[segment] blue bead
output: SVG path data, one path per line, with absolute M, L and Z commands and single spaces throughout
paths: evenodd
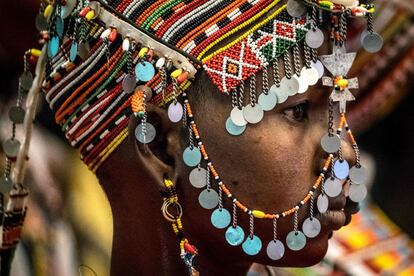
M 227 230 L 225 234 L 226 241 L 231 245 L 233 246 L 237 246 L 241 244 L 242 244 L 243 241 L 245 236 L 243 229 L 239 226 L 233 227 L 234 226 L 230 226 Z
M 234 124 L 230 117 L 229 117 L 226 122 L 226 129 L 228 132 L 230 134 L 234 136 L 238 136 L 242 134 L 246 129 L 246 125 L 244 126 L 238 126 Z
M 334 164 L 334 173 L 337 178 L 341 180 L 342 180 L 348 177 L 350 169 L 349 166 L 348 162 L 345 160 L 337 160 Z
M 155 74 L 155 70 L 154 66 L 150 63 L 146 61 L 142 62 L 140 62 L 136 65 L 135 69 L 136 77 L 137 81 L 141 81 L 146 82 L 150 81 L 154 76 Z
M 58 52 L 60 44 L 59 42 L 59 38 L 58 36 L 53 36 L 49 42 L 48 47 L 48 53 L 49 57 L 54 57 Z
M 64 31 L 64 23 L 63 19 L 59 16 L 57 17 L 56 18 L 56 23 L 55 21 L 56 27 L 56 32 L 60 38 L 61 36 L 62 38 Z
M 230 224 L 231 220 L 231 216 L 229 212 L 226 209 L 222 208 L 221 209 L 219 208 L 214 211 L 211 216 L 211 222 L 213 225 L 215 227 L 219 229 L 223 229 L 227 227 Z
M 189 147 L 188 147 L 184 150 L 183 155 L 183 160 L 186 165 L 190 167 L 194 167 L 198 165 L 201 161 L 201 154 L 200 150 L 196 147 L 193 147 L 192 149 Z
M 262 242 L 260 238 L 255 235 L 251 238 L 248 236 L 242 245 L 242 248 L 244 252 L 248 255 L 252 256 L 257 255 L 260 251 L 262 247 Z
M 77 56 L 78 49 L 78 45 L 77 42 L 72 42 L 72 44 L 70 50 L 69 58 L 71 62 L 74 62 Z

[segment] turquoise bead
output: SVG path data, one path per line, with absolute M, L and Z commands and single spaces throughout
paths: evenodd
M 211 222 L 213 226 L 219 229 L 223 229 L 227 227 L 230 223 L 231 221 L 231 217 L 230 212 L 223 208 L 218 208 L 212 213 L 211 218 Z
M 286 242 L 288 248 L 294 251 L 298 251 L 304 248 L 306 244 L 306 238 L 304 234 L 300 231 L 292 231 L 287 235 Z
M 242 134 L 246 129 L 246 125 L 244 126 L 238 126 L 234 124 L 230 117 L 229 117 L 226 122 L 226 129 L 228 132 L 230 134 L 234 136 L 238 136 Z
M 241 244 L 242 244 L 243 241 L 245 236 L 243 229 L 239 226 L 233 227 L 234 226 L 230 226 L 227 230 L 225 234 L 226 241 L 231 245 L 233 246 L 237 246 Z
M 255 235 L 253 235 L 253 237 L 248 236 L 242 245 L 242 248 L 244 252 L 248 255 L 252 256 L 257 255 L 260 251 L 262 247 L 262 242 L 260 238 Z
M 72 42 L 71 48 L 70 49 L 69 58 L 71 62 L 74 62 L 77 56 L 78 49 L 78 45 L 77 42 Z
M 190 167 L 194 167 L 198 165 L 201 161 L 201 154 L 200 150 L 196 147 L 193 147 L 192 149 L 189 147 L 188 147 L 184 150 L 183 155 L 183 160 L 186 165 Z
M 149 62 L 145 61 L 144 62 L 140 62 L 136 65 L 135 69 L 136 77 L 137 81 L 141 81 L 146 82 L 150 81 L 154 76 L 155 74 L 155 69 L 153 65 Z
M 49 42 L 48 47 L 48 54 L 50 58 L 52 58 L 58 53 L 59 47 L 59 37 L 57 36 L 53 36 Z

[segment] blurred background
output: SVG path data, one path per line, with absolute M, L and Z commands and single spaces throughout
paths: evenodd
M 327 257 L 320 265 L 311 268 L 275 270 L 278 275 L 414 275 L 414 249 L 412 240 L 414 236 L 414 218 L 412 214 L 414 187 L 414 92 L 414 23 L 414 0 L 389 0 L 381 2 L 375 24 L 376 29 L 383 35 L 385 42 L 384 48 L 379 54 L 371 55 L 361 52 L 351 74 L 359 76 L 361 88 L 357 95 L 358 101 L 350 108 L 351 127 L 357 131 L 364 161 L 371 173 L 371 188 L 369 198 L 364 204 L 361 211 L 351 224 L 337 233 L 332 240 Z M 26 182 L 30 189 L 30 201 L 22 238 L 14 259 L 12 275 L 79 275 L 79 271 L 84 275 L 109 275 L 110 256 L 112 236 L 112 221 L 110 208 L 106 198 L 95 178 L 81 162 L 76 152 L 68 146 L 46 105 L 41 101 L 35 127 L 34 139 L 31 146 L 29 172 Z M 12 128 L 7 116 L 8 108 L 14 103 L 17 92 L 18 78 L 23 69 L 23 53 L 30 48 L 38 48 L 38 35 L 34 23 L 39 3 L 35 1 L 0 1 L 0 26 L 4 27 L 0 39 L 0 142 L 9 137 Z M 359 34 L 363 25 L 356 23 L 349 31 L 348 47 L 357 50 L 360 46 Z M 265 268 L 258 266 L 249 274 L 258 276 Z M 4 166 L 4 157 L 1 151 L 0 168 Z

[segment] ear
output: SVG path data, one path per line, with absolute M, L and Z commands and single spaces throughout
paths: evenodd
M 141 123 L 141 119 L 132 114 L 128 125 L 130 135 L 129 136 L 130 142 L 135 150 L 136 157 L 139 161 L 138 167 L 148 173 L 157 184 L 157 188 L 162 191 L 166 191 L 164 184 L 164 178 L 167 177 L 171 179 L 173 183 L 177 183 L 179 168 L 176 167 L 181 163 L 179 161 L 181 157 L 180 134 L 180 125 L 172 123 L 168 118 L 166 110 L 152 104 L 148 103 L 146 107 L 147 113 L 147 122 L 152 124 L 156 130 L 156 137 L 151 143 L 145 144 L 140 143 L 135 137 L 135 128 Z

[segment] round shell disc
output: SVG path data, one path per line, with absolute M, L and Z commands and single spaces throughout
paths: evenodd
M 69 60 L 72 62 L 74 62 L 77 56 L 78 50 L 78 43 L 76 42 L 72 42 L 69 54 Z
M 278 102 L 279 104 L 285 102 L 289 96 L 288 90 L 289 90 L 282 82 L 279 87 L 275 85 L 272 85 L 269 91 L 269 93 L 274 93 L 277 97 Z
M 270 111 L 275 108 L 275 107 L 277 103 L 277 97 L 275 93 L 271 93 L 271 92 L 267 94 L 262 93 L 259 97 L 258 99 L 258 103 L 262 108 L 265 111 Z
M 297 79 L 293 77 L 289 79 L 286 76 L 282 78 L 281 83 L 281 87 L 283 84 L 283 87 L 287 89 L 286 93 L 290 96 L 296 95 L 298 93 L 300 84 L 299 83 Z
M 303 16 L 306 10 L 306 8 L 302 1 L 298 0 L 289 0 L 286 8 L 289 15 L 293 17 L 299 18 Z
M 310 68 L 303 67 L 303 68 L 301 71 L 301 76 L 303 76 L 303 78 L 307 80 L 309 86 L 313 86 L 313 85 L 317 84 L 317 83 L 319 79 L 319 73 L 316 68 L 315 68 L 311 66 Z
M 245 236 L 243 229 L 239 226 L 233 227 L 234 226 L 230 226 L 226 231 L 225 236 L 226 240 L 230 245 L 235 246 L 241 245 L 243 241 Z
M 190 167 L 194 167 L 198 165 L 201 161 L 201 157 L 202 158 L 200 150 L 196 147 L 193 147 L 191 150 L 191 147 L 188 147 L 184 150 L 183 155 L 183 160 L 186 165 Z
M 211 218 L 211 222 L 213 226 L 219 229 L 222 229 L 227 228 L 231 221 L 231 217 L 230 212 L 223 208 L 218 208 L 212 213 Z
M 298 93 L 301 94 L 305 93 L 308 90 L 309 86 L 307 79 L 303 76 L 294 75 L 293 78 L 296 78 L 299 84 Z
M 3 149 L 6 156 L 13 159 L 16 158 L 19 152 L 20 147 L 20 143 L 18 140 L 14 139 L 8 139 L 3 142 Z
M 35 25 L 38 31 L 45 31 L 49 28 L 47 20 L 42 13 L 38 13 L 35 19 Z
M 88 42 L 80 42 L 78 46 L 78 54 L 81 59 L 84 60 L 89 56 L 90 51 L 90 47 Z
M 328 209 L 329 204 L 329 200 L 327 196 L 325 194 L 321 194 L 318 196 L 317 203 L 317 207 L 319 212 L 321 213 L 325 213 Z
M 321 140 L 321 145 L 324 151 L 328 153 L 333 153 L 337 152 L 340 148 L 341 142 L 340 137 L 336 134 L 331 135 L 333 136 L 329 136 L 329 134 L 325 134 Z
M 62 38 L 64 33 L 64 22 L 62 18 L 63 17 L 57 16 L 56 19 L 55 23 L 56 28 L 56 32 L 58 35 L 58 36 Z
M 347 178 L 349 174 L 349 170 L 350 171 L 348 162 L 345 160 L 337 160 L 334 164 L 334 173 L 337 178 L 343 180 Z
M 171 122 L 175 123 L 179 122 L 183 118 L 184 110 L 182 104 L 178 102 L 174 102 L 170 104 L 168 108 L 168 116 Z
M 11 189 L 13 184 L 12 180 L 8 177 L 3 176 L 1 177 L 0 178 L 0 191 L 3 195 L 4 194 L 8 193 Z
M 129 94 L 134 92 L 136 84 L 136 80 L 135 76 L 131 74 L 126 74 L 122 82 L 122 87 L 125 93 Z
M 302 226 L 303 233 L 304 233 L 306 237 L 310 238 L 314 238 L 319 235 L 319 234 L 321 230 L 321 224 L 319 220 L 314 217 L 308 217 L 304 222 Z
M 29 71 L 24 71 L 20 77 L 20 84 L 23 89 L 27 91 L 31 88 L 33 81 L 33 76 L 31 72 Z
M 143 130 L 143 125 L 141 124 L 138 125 L 135 130 L 135 136 L 138 141 L 143 144 L 150 143 L 153 141 L 156 135 L 156 131 L 154 126 L 151 124 L 147 122 L 146 125 L 146 132 L 144 135 Z
M 49 52 L 49 56 L 52 58 L 57 55 L 60 45 L 59 37 L 57 36 L 53 36 L 49 42 L 48 46 Z
M 342 181 L 336 178 L 329 178 L 325 181 L 324 186 L 325 194 L 332 198 L 336 197 L 341 193 L 342 189 Z
M 273 239 L 268 245 L 266 251 L 269 258 L 273 260 L 278 260 L 282 258 L 284 256 L 285 252 L 285 248 L 282 242 L 278 240 L 274 241 Z
M 286 239 L 286 243 L 288 248 L 294 251 L 298 251 L 304 248 L 306 244 L 306 238 L 304 234 L 300 231 L 292 231 L 287 235 Z
M 243 111 L 244 107 L 241 109 L 237 108 L 239 107 L 234 107 L 231 112 L 230 117 L 235 126 L 245 126 L 247 125 L 247 121 L 245 119 L 243 115 Z
M 311 66 L 315 68 L 318 72 L 319 76 L 319 79 L 323 77 L 325 69 L 324 68 L 323 64 L 318 60 L 315 62 L 311 61 Z
M 77 2 L 77 0 L 66 0 L 65 3 L 65 5 L 61 6 L 61 10 L 60 15 L 63 19 L 67 18 L 72 12 L 76 6 Z
M 310 47 L 314 49 L 317 49 L 321 47 L 324 41 L 324 35 L 322 31 L 318 28 L 316 28 L 308 31 L 305 37 L 306 44 Z
M 243 251 L 248 255 L 252 256 L 257 255 L 260 251 L 262 247 L 262 242 L 260 238 L 255 235 L 254 234 L 252 238 L 251 239 L 249 235 L 243 243 L 242 246 Z
M 352 183 L 359 184 L 365 184 L 368 178 L 368 172 L 366 168 L 362 166 L 360 167 L 353 166 L 350 170 L 349 174 L 350 180 L 351 178 Z
M 219 200 L 219 196 L 217 192 L 215 190 L 211 189 L 205 189 L 199 194 L 199 198 L 198 198 L 200 205 L 204 208 L 209 210 L 215 208 L 218 204 Z
M 207 184 L 207 170 L 203 168 L 196 168 L 191 171 L 189 176 L 189 180 L 192 186 L 196 188 L 204 188 Z
M 18 106 L 14 106 L 10 108 L 9 113 L 9 117 L 12 122 L 16 124 L 22 124 L 24 121 L 25 115 L 25 111 L 22 107 Z
M 250 105 L 245 106 L 243 110 L 243 115 L 245 119 L 248 123 L 254 124 L 258 123 L 263 119 L 264 113 L 264 112 L 260 105 L 256 104 L 257 105 L 253 106 L 249 104 Z
M 244 126 L 238 126 L 234 124 L 230 117 L 226 120 L 226 129 L 228 133 L 234 136 L 238 136 L 242 134 L 246 129 L 246 125 Z
M 361 184 L 351 184 L 349 188 L 349 198 L 354 202 L 358 203 L 364 200 L 367 195 L 367 189 L 365 185 Z
M 147 82 L 151 80 L 154 77 L 155 73 L 155 69 L 153 65 L 149 62 L 145 61 L 144 62 L 140 62 L 136 65 L 135 69 L 136 77 L 137 81 Z
M 145 100 L 147 101 L 151 100 L 152 96 L 152 90 L 149 86 L 145 85 L 138 85 L 140 86 L 136 87 L 135 91 L 140 91 L 144 92 L 145 96 Z
M 383 44 L 383 40 L 382 36 L 375 32 L 373 33 L 369 33 L 363 37 L 362 42 L 362 44 L 364 48 L 367 52 L 374 53 L 378 52 L 382 48 Z

